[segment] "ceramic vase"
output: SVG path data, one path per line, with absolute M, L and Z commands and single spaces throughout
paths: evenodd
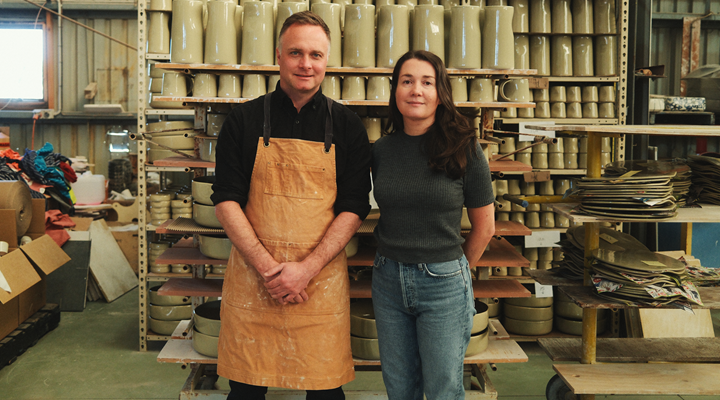
M 573 18 L 571 10 L 571 0 L 552 0 L 552 11 L 551 15 L 552 27 L 552 33 L 558 33 L 569 34 L 573 33 Z
M 590 34 L 594 33 L 593 0 L 573 0 L 572 6 L 573 14 L 573 33 L 579 33 Z
M 481 67 L 481 35 L 480 14 L 481 8 L 474 6 L 453 6 L 451 12 L 450 41 L 449 57 L 448 68 L 469 68 L 476 69 Z
M 549 76 L 551 73 L 550 40 L 549 36 L 535 35 L 530 35 L 529 40 L 530 69 L 536 69 L 539 76 Z
M 616 25 L 615 12 L 616 14 L 615 0 L 594 0 L 593 6 L 594 26 L 594 32 L 598 34 L 616 34 Z
M 594 61 L 593 38 L 589 36 L 576 36 L 572 38 L 573 42 L 573 72 L 575 76 L 586 77 L 594 76 Z
M 530 33 L 552 33 L 551 10 L 551 0 L 530 0 Z
M 595 76 L 613 76 L 617 75 L 617 36 L 599 36 L 595 38 Z
M 491 6 L 485 8 L 485 20 L 482 32 L 482 68 L 493 69 L 514 69 L 514 38 L 512 28 L 513 8 L 508 6 Z
M 274 43 L 273 4 L 269 2 L 247 1 L 242 4 L 244 9 L 241 57 L 241 64 L 252 65 L 272 65 L 274 61 Z
M 573 76 L 572 40 L 571 36 L 565 35 L 551 36 L 551 71 L 553 76 Z
M 341 19 L 342 5 L 338 4 L 324 3 L 317 3 L 312 5 L 311 10 L 322 18 L 330 30 L 330 51 L 328 57 L 328 67 L 342 67 L 342 38 Z
M 377 67 L 384 68 L 393 68 L 398 59 L 409 50 L 409 11 L 408 6 L 402 5 L 390 5 L 379 8 L 377 19 Z
M 171 32 L 171 62 L 176 63 L 203 63 L 203 34 L 202 17 L 203 2 L 196 0 L 174 0 L 173 5 L 173 12 Z
M 166 12 L 154 12 L 148 11 L 148 30 L 147 53 L 166 54 L 170 53 L 170 13 Z
M 231 2 L 219 1 L 212 1 L 207 4 L 208 12 L 208 27 L 206 31 L 205 42 L 205 52 L 204 59 L 206 64 L 235 64 L 237 61 L 237 32 L 235 26 L 235 14 L 237 5 Z
M 412 50 L 425 50 L 433 53 L 439 57 L 444 61 L 445 55 L 445 41 L 444 36 L 445 32 L 444 23 L 444 7 L 436 5 L 418 5 L 414 10 L 412 45 Z
M 530 0 L 509 0 L 508 5 L 514 7 L 513 20 L 513 32 L 517 34 L 518 33 L 528 33 L 530 28 L 529 21 L 529 16 Z
M 275 43 L 279 45 L 279 37 L 282 26 L 286 19 L 293 14 L 307 10 L 307 4 L 303 2 L 281 2 L 277 4 L 275 24 Z M 275 62 L 277 65 L 277 58 L 275 58 Z
M 515 52 L 514 58 L 515 68 L 518 69 L 530 69 L 530 61 L 529 40 L 529 36 L 522 34 L 515 34 L 514 48 Z
M 359 68 L 375 67 L 375 8 L 373 5 L 361 4 L 352 4 L 345 7 L 345 23 L 343 43 L 343 66 Z

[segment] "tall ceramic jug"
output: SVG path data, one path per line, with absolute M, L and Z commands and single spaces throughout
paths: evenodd
M 433 53 L 439 57 L 444 61 L 445 52 L 444 35 L 445 28 L 444 25 L 444 10 L 443 6 L 433 5 L 419 5 L 414 8 L 413 32 L 411 41 L 413 50 L 425 50 Z
M 361 4 L 353 4 L 345 6 L 345 24 L 343 44 L 343 66 L 347 67 L 366 68 L 375 66 L 375 8 L 373 5 Z
M 482 35 L 482 68 L 493 69 L 514 69 L 514 39 L 512 27 L 513 13 L 513 7 L 507 6 L 490 6 L 485 8 L 485 20 Z
M 235 26 L 235 14 L 237 5 L 232 2 L 220 1 L 212 1 L 207 3 L 208 11 L 208 26 L 206 31 L 205 46 L 205 55 L 204 59 L 206 64 L 235 64 L 237 61 L 237 32 Z
M 247 1 L 243 3 L 244 11 L 241 57 L 241 64 L 256 65 L 272 65 L 274 61 L 274 44 L 273 3 L 264 1 Z
M 330 30 L 331 43 L 327 66 L 330 67 L 342 67 L 342 40 L 341 15 L 343 8 L 340 4 L 322 3 L 316 3 L 311 6 L 312 12 L 318 15 L 323 19 Z
M 307 4 L 303 2 L 281 2 L 277 4 L 277 11 L 275 25 L 275 41 L 276 45 L 280 43 L 278 42 L 281 29 L 286 19 L 293 14 L 307 10 Z M 277 64 L 277 57 L 274 62 Z
M 148 11 L 148 28 L 147 53 L 167 54 L 170 53 L 170 17 L 171 13 L 167 12 L 153 11 Z
M 377 67 L 386 68 L 393 68 L 398 59 L 409 50 L 409 13 L 408 6 L 402 5 L 387 5 L 380 8 L 378 13 L 377 24 Z
M 173 5 L 173 12 L 171 34 L 171 62 L 176 63 L 202 63 L 204 55 L 203 52 L 203 35 L 202 14 L 203 2 L 199 0 L 174 0 Z
M 454 6 L 451 11 L 450 44 L 448 68 L 469 68 L 476 69 L 481 67 L 481 33 L 480 14 L 481 8 L 476 6 Z

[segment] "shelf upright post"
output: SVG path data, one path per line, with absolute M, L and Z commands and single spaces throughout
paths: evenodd
M 136 200 L 138 207 L 138 275 L 139 283 L 138 287 L 139 303 L 139 351 L 147 351 L 148 322 L 146 313 L 147 307 L 147 276 L 148 268 L 146 255 L 147 251 L 147 231 L 146 210 L 147 186 L 145 165 L 147 158 L 147 144 L 145 140 L 138 140 L 138 190 Z M 147 73 L 146 58 L 146 31 L 147 21 L 146 16 L 147 0 L 138 0 L 137 8 L 138 12 L 138 30 L 137 34 L 138 40 L 137 60 L 138 66 L 137 86 L 138 90 L 137 103 L 137 131 L 140 138 L 145 131 L 145 117 L 147 93 L 145 94 Z

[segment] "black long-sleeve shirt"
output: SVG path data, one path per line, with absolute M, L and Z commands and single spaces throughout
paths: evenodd
M 258 140 L 263 134 L 264 108 L 264 96 L 258 98 L 240 105 L 232 110 L 222 126 L 218 140 L 216 158 L 216 181 L 213 186 L 214 193 L 211 198 L 215 205 L 225 201 L 234 201 L 244 208 L 248 200 L 249 187 L 257 150 Z M 348 211 L 356 214 L 363 220 L 369 212 L 370 170 L 370 147 L 366 131 L 359 117 L 343 105 L 334 102 L 332 106 L 333 130 L 333 142 L 335 146 L 336 162 L 337 197 L 334 207 L 335 215 Z M 271 99 L 271 138 L 291 138 L 319 142 L 324 142 L 325 123 L 327 114 L 327 100 L 320 90 L 298 113 L 291 100 L 278 85 Z

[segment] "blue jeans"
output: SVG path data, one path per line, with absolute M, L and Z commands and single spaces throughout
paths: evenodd
M 372 279 L 372 295 L 377 327 L 383 378 L 390 400 L 423 400 L 423 392 L 429 400 L 464 399 L 463 376 L 463 359 L 470 337 L 473 317 L 475 312 L 470 271 L 465 257 L 453 261 L 424 264 L 410 264 L 395 262 L 376 253 Z

